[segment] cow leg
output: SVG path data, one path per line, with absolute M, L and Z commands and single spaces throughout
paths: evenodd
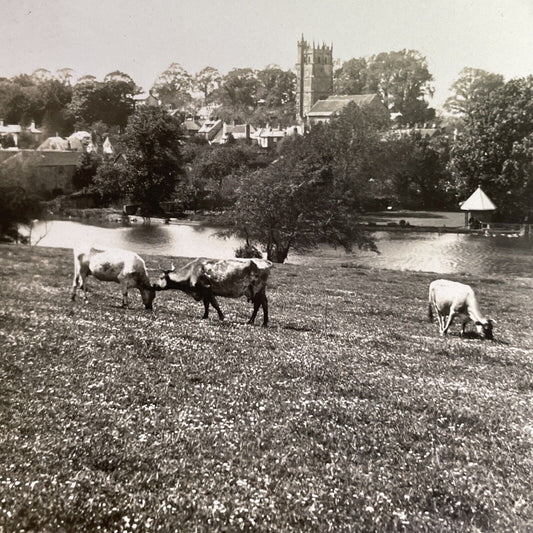
M 456 314 L 454 309 L 450 309 L 450 311 L 447 322 L 442 331 L 442 335 L 445 335 L 447 332 L 452 323 L 454 318 L 455 318 Z
M 437 308 L 437 320 L 439 327 L 439 333 L 442 334 L 443 326 L 444 328 L 443 316 L 439 310 Z
M 75 301 L 76 293 L 77 288 L 78 288 L 79 279 L 79 275 L 77 272 L 74 277 L 72 285 L 71 298 L 72 301 Z
M 214 307 L 218 314 L 219 320 L 224 320 L 224 315 L 221 310 L 215 297 L 211 292 L 210 296 L 210 300 L 209 300 L 212 306 Z
M 80 276 L 81 280 L 81 286 L 83 290 L 84 294 L 84 299 L 85 303 L 88 303 L 88 299 L 87 292 L 88 294 L 87 283 L 87 277 L 88 273 L 82 271 L 79 276 Z
M 253 312 L 250 319 L 249 318 L 248 324 L 253 324 L 255 320 L 258 310 L 262 305 L 263 311 L 263 326 L 266 327 L 268 323 L 268 303 L 266 295 L 263 291 L 255 295 L 253 299 L 254 307 Z
M 209 307 L 210 300 L 208 296 L 207 296 L 203 298 L 204 309 L 205 309 L 202 319 L 208 319 Z
M 122 307 L 127 309 L 128 305 L 128 285 L 127 280 L 121 280 L 120 282 L 123 298 Z

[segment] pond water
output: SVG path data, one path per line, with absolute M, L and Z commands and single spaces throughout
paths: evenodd
M 424 271 L 442 273 L 468 273 L 474 275 L 507 274 L 531 277 L 533 272 L 533 239 L 512 238 L 503 236 L 489 237 L 451 233 L 399 232 L 377 231 L 375 235 L 380 254 L 362 251 L 349 254 L 324 246 L 306 255 L 290 254 L 288 263 L 309 264 L 319 262 L 323 264 L 355 263 L 363 266 L 392 269 Z M 43 236 L 37 245 L 56 247 L 85 247 L 89 245 L 130 249 L 140 254 L 169 255 L 173 256 L 227 258 L 234 257 L 234 250 L 242 243 L 237 239 L 220 239 L 215 236 L 216 228 L 190 224 L 165 224 L 154 222 L 150 225 L 137 224 L 127 227 L 102 227 L 71 221 L 53 221 L 46 223 L 37 223 L 31 236 L 33 241 Z M 412 225 L 424 225 L 426 221 L 420 218 L 408 219 Z

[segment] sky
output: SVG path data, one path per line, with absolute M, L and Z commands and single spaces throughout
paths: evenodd
M 261 68 L 275 63 L 285 70 L 294 68 L 297 56 L 296 45 L 302 34 L 310 42 L 333 44 L 333 58 L 341 61 L 394 50 L 415 49 L 425 56 L 434 79 L 435 94 L 430 104 L 439 108 L 449 94 L 449 89 L 463 67 L 479 68 L 504 75 L 505 80 L 533 74 L 533 0 L 194 0 L 0 0 L 0 77 L 9 77 L 43 68 L 53 71 L 67 66 L 80 75 L 91 74 L 102 80 L 106 73 L 118 70 L 128 73 L 145 91 L 149 89 L 158 75 L 175 61 L 192 74 L 207 66 L 216 67 L 223 75 L 233 68 Z

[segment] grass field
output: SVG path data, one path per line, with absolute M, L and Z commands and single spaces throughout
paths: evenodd
M 533 520 L 533 279 L 454 277 L 475 287 L 483 311 L 496 320 L 495 342 L 460 337 L 457 323 L 448 338 L 439 338 L 437 325 L 427 322 L 427 286 L 438 275 L 365 269 L 350 263 L 334 267 L 275 265 L 268 292 L 271 318 L 269 329 L 245 325 L 251 309 L 245 300 L 219 299 L 227 320 L 220 323 L 212 310 L 209 320 L 200 320 L 204 307 L 183 294 L 170 291 L 156 295 L 153 314 L 144 309 L 136 290 L 127 309 L 122 309 L 119 286 L 90 280 L 90 304 L 69 301 L 73 259 L 69 250 L 0 245 L 0 531 L 333 531 L 532 531 Z M 152 279 L 165 258 L 146 257 Z

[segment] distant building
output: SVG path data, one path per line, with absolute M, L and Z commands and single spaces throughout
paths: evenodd
M 36 128 L 34 120 L 32 121 L 30 127 L 24 128 L 18 124 L 11 124 L 5 125 L 4 120 L 0 119 L 0 144 L 5 139 L 10 136 L 13 140 L 14 146 L 17 147 L 20 134 L 26 132 L 30 134 L 36 139 L 42 134 L 42 131 Z
M 417 125 L 413 127 L 402 128 L 392 129 L 389 133 L 390 137 L 394 137 L 399 138 L 406 137 L 410 135 L 418 135 L 424 139 L 431 139 L 438 136 L 443 133 L 443 129 L 438 127 L 435 125 L 427 125 L 425 124 L 421 127 Z
M 192 118 L 187 118 L 181 125 L 180 127 L 184 136 L 189 138 L 195 136 L 199 131 L 202 126 L 202 121 Z
M 497 208 L 490 198 L 486 194 L 479 185 L 478 187 L 467 200 L 460 204 L 460 209 L 465 212 L 465 225 L 475 229 L 479 229 L 481 223 L 486 223 L 491 221 L 492 215 Z
M 333 46 L 329 47 L 324 44 L 320 46 L 311 45 L 307 43 L 302 34 L 302 37 L 297 46 L 298 52 L 298 58 L 296 66 L 297 84 L 296 96 L 297 118 L 302 123 L 305 119 L 307 114 L 318 100 L 326 98 L 333 93 Z
M 66 194 L 74 191 L 72 179 L 81 154 L 76 151 L 44 150 L 20 150 L 2 162 L 3 173 L 12 183 L 23 187 L 26 191 L 47 197 L 51 195 Z
M 211 142 L 222 128 L 223 128 L 223 124 L 222 120 L 206 120 L 203 124 L 198 131 L 198 135 L 204 138 L 206 141 Z
M 144 106 L 160 106 L 161 104 L 160 100 L 153 96 L 151 92 L 147 93 L 143 93 L 139 94 L 133 96 L 133 99 L 135 107 Z
M 230 141 L 230 137 L 234 140 L 249 140 L 256 134 L 256 128 L 249 124 L 229 124 L 223 123 L 222 129 L 218 131 L 216 135 L 211 142 L 215 144 L 225 144 Z
M 377 94 L 364 94 L 362 95 L 333 95 L 325 99 L 317 101 L 307 113 L 307 122 L 309 126 L 319 123 L 329 122 L 333 117 L 337 115 L 351 102 L 353 102 L 360 106 L 370 106 L 388 112 Z
M 296 126 L 291 126 L 284 129 L 267 127 L 259 129 L 253 136 L 261 148 L 271 148 L 287 137 L 304 134 L 304 130 L 303 126 L 294 125 Z

